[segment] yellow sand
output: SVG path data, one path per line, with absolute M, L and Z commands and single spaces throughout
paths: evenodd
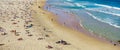
M 23 26 L 27 24 L 25 24 L 25 21 L 27 17 L 25 18 L 23 17 L 15 19 L 14 23 L 15 22 L 17 21 L 21 21 L 16 23 L 18 24 L 10 24 L 13 23 L 13 21 L 9 21 L 10 18 L 14 18 L 13 17 L 11 14 L 10 17 L 7 17 L 7 14 L 3 19 L 0 15 L 0 27 L 2 27 L 7 30 L 5 32 L 8 34 L 6 35 L 1 35 L 4 32 L 0 32 L 0 40 L 0 44 L 5 44 L 0 46 L 0 50 L 120 50 L 120 47 L 118 46 L 114 46 L 113 44 L 109 44 L 109 43 L 98 40 L 95 38 L 88 36 L 84 34 L 71 29 L 65 27 L 57 23 L 55 19 L 55 15 L 54 15 L 51 13 L 45 10 L 42 9 L 44 8 L 40 8 L 38 7 L 43 7 L 45 3 L 45 0 L 34 0 L 34 2 L 32 1 L 34 3 L 31 7 L 30 5 L 31 15 L 30 21 L 31 20 L 33 21 L 28 24 L 28 25 L 32 23 L 33 25 L 33 27 L 27 29 Z M 58 41 L 60 40 L 64 40 L 69 43 L 72 45 L 68 45 L 56 44 L 57 40 Z M 9 32 L 12 30 L 16 30 L 16 31 L 21 33 L 19 33 L 20 35 L 18 36 L 14 36 L 16 35 L 12 32 Z M 26 31 L 24 30 L 28 30 L 31 32 L 28 34 L 26 34 Z M 54 47 L 52 48 L 47 48 L 48 45 Z M 18 40 L 18 38 L 23 38 L 23 40 Z M 38 38 L 43 38 L 42 40 L 38 40 Z M 32 34 L 34 36 L 29 36 L 27 35 Z M 6 22 L 3 22 L 4 18 Z M 46 35 L 50 35 L 48 36 L 46 38 Z M 20 7 L 17 5 L 16 5 L 16 6 Z M 11 11 L 13 10 L 8 10 Z M 14 10 L 16 10 L 15 8 Z M 28 10 L 27 12 L 29 12 Z M 23 15 L 22 13 L 21 15 Z M 20 27 L 17 27 L 18 26 Z

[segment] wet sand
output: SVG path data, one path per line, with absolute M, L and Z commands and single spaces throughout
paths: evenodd
M 45 5 L 45 0 L 22 0 L 24 1 L 20 1 L 10 2 L 11 1 L 4 2 L 0 2 L 0 9 L 1 10 L 0 13 L 0 50 L 102 50 L 120 50 L 120 48 L 119 46 L 115 46 L 109 43 L 101 41 L 97 39 L 86 35 L 80 32 L 70 29 L 67 27 L 63 26 L 57 22 L 56 17 L 57 16 L 43 9 L 44 3 Z

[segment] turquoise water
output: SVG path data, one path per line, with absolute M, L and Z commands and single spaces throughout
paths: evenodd
M 120 5 L 119 0 L 48 0 L 47 3 L 47 5 L 51 5 L 52 7 L 53 8 L 49 7 L 48 11 L 50 11 L 54 13 L 56 13 L 51 10 L 52 9 L 58 9 L 66 11 L 71 12 L 76 15 L 78 16 L 76 17 L 78 17 L 81 22 L 82 20 L 81 24 L 82 24 L 84 28 L 93 33 L 96 35 L 100 35 L 98 36 L 106 39 L 110 39 L 108 40 L 116 42 L 119 40 L 120 40 L 120 7 L 119 9 Z

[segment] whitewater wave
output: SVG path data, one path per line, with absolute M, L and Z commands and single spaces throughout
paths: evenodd
M 99 8 L 95 8 L 95 9 L 94 8 L 88 8 L 85 6 L 79 3 L 75 3 L 78 7 L 81 7 L 84 8 L 85 10 L 97 11 L 97 12 L 106 13 L 106 14 L 114 15 L 114 16 L 119 16 L 120 17 L 120 12 L 116 12 L 116 11 L 120 11 L 120 8 L 117 8 L 117 7 L 107 6 L 107 5 L 102 5 L 102 4 L 94 4 L 98 6 L 106 7 L 105 8 L 99 9 Z M 106 10 L 103 10 L 103 9 L 106 9 Z M 91 4 L 92 5 L 92 4 Z M 107 9 L 106 8 L 107 8 Z M 114 9 L 114 10 L 113 10 Z
M 80 7 L 84 8 L 86 7 L 78 3 L 73 3 L 78 7 Z
M 72 0 L 67 0 L 68 2 L 72 2 Z
M 117 13 L 117 14 L 114 12 L 108 12 L 110 11 L 106 12 L 108 11 L 97 10 L 93 9 L 95 10 L 91 9 L 85 9 L 88 10 L 99 12 L 109 14 L 113 15 L 118 16 L 120 17 L 120 14 Z
M 118 10 L 120 10 L 120 8 L 107 5 L 99 4 L 94 4 L 94 5 L 103 7 L 110 8 Z
M 66 0 L 69 1 L 73 1 L 71 0 Z
M 75 6 L 75 5 L 69 2 L 63 2 L 66 4 L 71 6 Z
M 92 17 L 97 20 L 108 24 L 117 28 L 120 28 L 120 26 L 117 25 L 117 23 L 115 23 L 111 20 L 110 19 L 106 21 L 98 18 L 92 14 L 88 12 L 85 12 Z
M 64 2 L 65 4 L 61 4 L 62 6 L 61 6 L 62 8 L 70 8 L 70 9 L 75 9 L 77 7 L 77 9 L 80 9 L 83 8 L 84 10 L 88 10 L 88 11 L 96 11 L 96 12 L 105 13 L 105 14 L 109 14 L 114 16 L 119 16 L 120 17 L 120 13 L 119 12 L 116 12 L 118 10 L 120 11 L 120 8 L 117 7 L 113 7 L 108 5 L 98 4 L 97 3 L 88 3 L 88 2 L 84 2 L 84 3 L 82 2 L 82 3 L 76 2 L 76 3 L 72 3 L 70 1 L 73 1 L 73 0 L 67 0 L 68 2 Z M 107 19 L 101 19 L 96 16 L 94 16 L 93 14 L 90 13 L 90 12 L 87 12 L 87 14 L 88 14 L 91 16 L 95 19 L 99 21 L 106 23 L 117 28 L 120 28 L 120 26 L 118 26 L 118 23 L 116 23 L 116 21 L 113 20 L 108 18 Z M 91 8 L 86 6 L 94 5 L 93 6 L 99 6 L 95 8 Z M 58 6 L 56 2 L 56 6 Z M 106 10 L 103 10 L 103 9 L 106 9 Z M 63 5 L 65 5 L 63 6 Z M 111 11 L 113 11 L 111 12 Z M 59 5 L 60 6 L 60 5 Z M 114 10 L 113 9 L 114 9 Z

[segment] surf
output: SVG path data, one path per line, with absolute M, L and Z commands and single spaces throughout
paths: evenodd
M 99 8 L 103 7 L 108 8 L 112 8 L 112 7 L 113 6 L 109 6 L 98 4 L 93 4 L 93 6 L 96 5 L 97 6 L 101 6 L 97 8 L 87 8 L 87 6 L 77 3 L 74 3 L 76 6 L 84 8 L 84 10 L 89 10 L 87 13 L 92 17 L 97 20 L 101 22 L 103 22 L 112 26 L 117 27 L 115 28 L 120 28 L 119 23 L 116 23 L 117 20 L 114 20 L 115 17 L 116 18 L 120 19 L 120 13 L 113 12 L 107 11 L 106 11 L 99 9 Z M 110 17 L 106 17 L 109 19 L 107 19 L 103 20 L 97 17 L 98 16 L 93 16 L 95 15 L 89 12 L 90 11 L 94 11 L 106 14 L 108 14 L 104 16 L 110 15 L 113 19 L 110 19 L 108 18 Z M 112 9 L 118 10 L 119 12 L 119 8 L 115 8 L 115 7 Z M 105 8 L 101 8 L 103 9 Z M 92 5 L 92 4 L 91 3 L 91 5 Z M 97 9 L 99 10 L 96 10 Z M 109 9 L 109 10 L 110 10 L 111 9 Z M 115 10 L 113 10 L 113 11 L 114 11 Z M 101 16 L 101 18 L 102 18 L 102 17 Z M 113 21 L 110 21 L 111 20 Z
M 120 40 L 119 37 L 120 39 L 120 33 L 119 35 L 120 31 L 120 8 L 118 7 L 113 6 L 105 4 L 101 4 L 96 1 L 97 2 L 93 2 L 90 0 L 55 0 L 57 1 L 61 1 L 59 2 L 53 2 L 53 0 L 50 0 L 52 1 L 48 4 L 52 6 L 50 7 L 51 9 L 49 9 L 48 10 L 58 15 L 57 13 L 60 13 L 58 12 L 61 11 L 65 11 L 65 12 L 73 14 L 81 20 L 78 21 L 80 21 L 79 25 L 89 31 L 95 34 L 95 35 L 99 35 L 104 38 L 106 38 L 112 41 L 117 42 L 115 41 Z M 57 9 L 60 10 L 58 11 L 57 10 L 55 10 L 53 11 L 52 9 Z M 105 1 L 101 2 L 104 3 L 104 2 Z M 56 13 L 55 11 L 56 11 L 57 11 Z

